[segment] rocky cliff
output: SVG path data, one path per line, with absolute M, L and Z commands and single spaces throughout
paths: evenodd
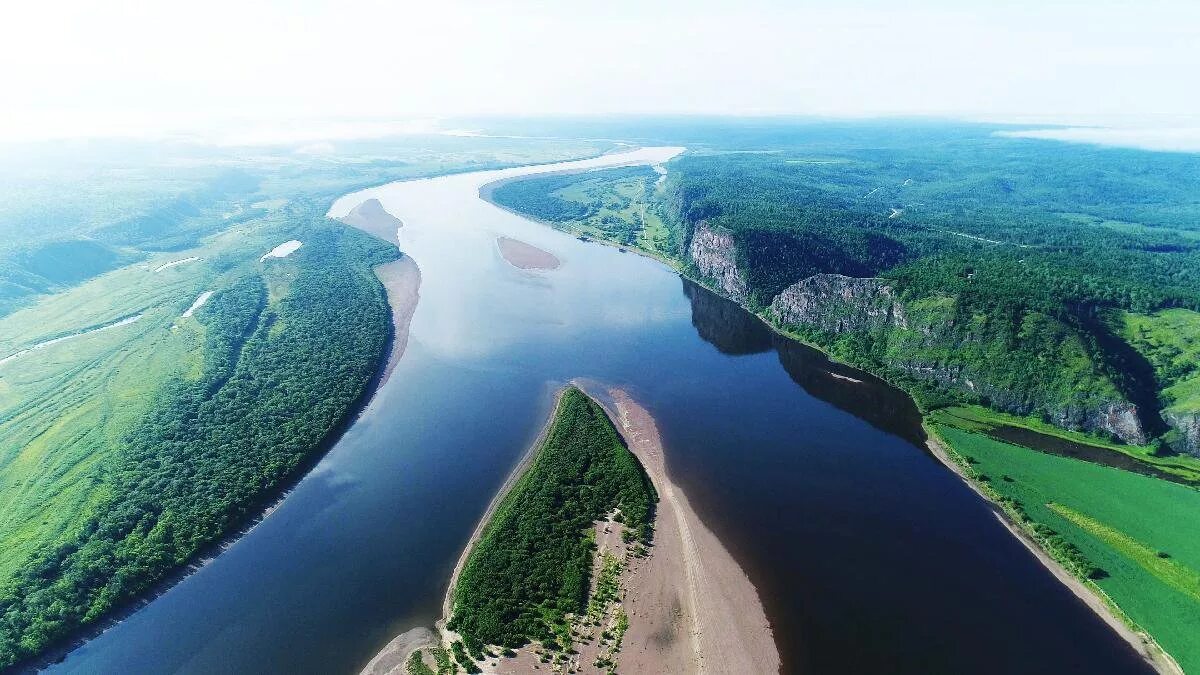
M 1172 442 L 1172 449 L 1200 457 L 1200 413 L 1166 409 L 1163 413 L 1164 420 L 1175 430 L 1179 433 L 1179 437 Z
M 856 278 L 833 274 L 819 274 L 790 285 L 771 302 L 770 317 L 781 325 L 817 335 L 822 343 L 857 337 L 866 338 L 857 353 L 868 351 L 874 360 L 892 373 L 939 384 L 944 389 L 960 392 L 1003 411 L 1021 415 L 1040 414 L 1062 428 L 1107 432 L 1129 443 L 1141 444 L 1149 441 L 1136 405 L 1123 398 L 1107 381 L 1088 382 L 1086 399 L 1053 394 L 1055 385 L 1073 389 L 1075 373 L 1054 373 L 1061 382 L 1039 376 L 1027 380 L 1005 375 L 1005 369 L 980 369 L 978 364 L 991 362 L 1004 346 L 987 344 L 986 337 L 954 325 L 951 298 L 906 306 L 888 280 L 873 278 Z M 1066 339 L 1058 348 L 1065 350 L 1077 349 Z M 1026 358 L 1020 354 L 1009 353 L 1010 359 Z M 1069 360 L 1077 360 L 1082 357 L 1076 351 Z
M 874 331 L 884 328 L 908 328 L 908 322 L 903 305 L 897 300 L 894 288 L 882 279 L 849 277 L 833 274 L 819 274 L 797 282 L 787 288 L 774 299 L 770 307 L 771 314 L 781 323 L 793 325 L 811 325 L 826 331 L 836 333 L 848 331 Z
M 717 288 L 738 302 L 745 302 L 748 296 L 748 287 L 737 266 L 734 238 L 730 233 L 712 228 L 702 221 L 696 225 L 691 237 L 687 252 L 687 260 L 694 264 L 702 276 L 715 284 Z

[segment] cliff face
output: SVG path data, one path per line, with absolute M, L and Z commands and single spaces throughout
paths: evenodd
M 1085 401 L 1064 403 L 1040 388 L 1042 382 L 996 380 L 995 370 L 982 371 L 971 365 L 1000 351 L 980 342 L 978 335 L 965 334 L 953 325 L 949 300 L 906 307 L 889 281 L 873 278 L 856 278 L 821 273 L 791 285 L 775 298 L 770 307 L 771 316 L 782 325 L 807 329 L 833 339 L 845 335 L 870 336 L 871 353 L 890 370 L 986 400 L 993 408 L 1020 415 L 1044 414 L 1056 425 L 1069 429 L 1108 432 L 1129 443 L 1141 444 L 1149 441 L 1136 406 L 1115 393 L 1095 395 Z M 1060 376 L 1069 379 L 1073 374 L 1064 373 Z
M 1168 409 L 1163 412 L 1164 420 L 1174 429 L 1179 432 L 1180 438 L 1172 444 L 1174 450 L 1200 457 L 1200 413 L 1192 412 L 1175 411 Z
M 903 306 L 897 299 L 893 288 L 883 280 L 871 278 L 855 278 L 832 274 L 819 274 L 798 282 L 787 288 L 775 298 L 770 307 L 772 314 L 783 323 L 795 325 L 811 325 L 829 332 L 862 331 L 875 331 L 887 328 L 908 328 L 908 320 Z
M 703 221 L 696 225 L 687 250 L 687 257 L 704 277 L 711 280 L 720 290 L 735 300 L 743 302 L 747 299 L 748 287 L 737 267 L 734 240 L 731 234 L 711 228 Z

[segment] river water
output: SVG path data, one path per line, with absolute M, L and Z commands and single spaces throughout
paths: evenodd
M 979 498 L 923 450 L 917 413 L 903 393 L 769 332 L 756 318 L 646 258 L 570 237 L 487 204 L 476 196 L 484 183 L 533 171 L 524 168 L 390 184 L 342 198 L 330 212 L 337 217 L 371 197 L 404 222 L 399 243 L 422 269 L 422 285 L 405 355 L 361 418 L 273 513 L 209 564 L 54 666 L 54 672 L 319 673 L 354 672 L 394 635 L 415 626 L 432 625 L 458 554 L 488 502 L 548 416 L 554 390 L 573 377 L 623 386 L 655 415 L 666 444 L 669 469 L 706 523 L 724 540 L 760 590 L 788 673 L 1098 673 L 1147 672 L 1135 653 L 1059 583 L 1005 530 Z M 554 271 L 517 271 L 498 255 L 496 237 L 509 236 L 553 252 L 564 264 Z M 678 150 L 649 149 L 554 167 L 583 168 L 636 160 L 658 163 Z

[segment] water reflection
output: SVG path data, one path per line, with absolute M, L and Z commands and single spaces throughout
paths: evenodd
M 738 305 L 687 279 L 682 279 L 684 294 L 691 304 L 693 325 L 700 337 L 726 355 L 746 355 L 775 350 L 784 369 L 793 381 L 811 395 L 859 418 L 879 429 L 900 437 L 918 446 L 924 446 L 925 439 L 919 411 L 908 395 L 876 377 L 830 360 L 822 352 L 777 334 L 765 325 L 761 320 Z

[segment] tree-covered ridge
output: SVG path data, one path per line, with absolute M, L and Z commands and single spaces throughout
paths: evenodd
M 1200 211 L 1200 180 L 1187 169 L 1200 167 L 1195 157 L 1069 148 L 1037 142 L 985 139 L 975 142 L 882 151 L 859 150 L 831 159 L 800 158 L 791 153 L 687 156 L 675 163 L 673 200 L 684 242 L 699 223 L 732 233 L 740 273 L 748 283 L 750 305 L 762 310 L 790 284 L 822 272 L 887 278 L 918 325 L 867 331 L 832 331 L 816 322 L 785 326 L 833 350 L 837 356 L 905 383 L 928 407 L 955 400 L 988 403 L 1019 414 L 1039 413 L 1064 426 L 1102 430 L 1139 442 L 1163 430 L 1152 369 L 1119 338 L 1107 318 L 1112 308 L 1141 311 L 1200 306 L 1200 237 L 1178 213 Z M 1112 422 L 1112 414 L 1127 415 L 1136 405 L 1138 422 Z
M 454 590 L 451 629 L 460 633 L 468 649 L 475 654 L 488 644 L 515 648 L 533 640 L 549 642 L 566 623 L 566 614 L 585 612 L 594 544 L 589 534 L 592 524 L 618 508 L 625 523 L 643 539 L 649 539 L 656 493 L 641 465 L 625 445 L 602 408 L 574 386 L 563 392 L 547 435 L 527 469 L 498 506 L 465 563 Z
M 326 221 L 312 203 L 292 207 L 293 231 L 305 245 L 288 259 L 267 261 L 218 290 L 195 315 L 204 337 L 202 366 L 194 376 L 167 382 L 157 392 L 151 410 L 123 437 L 115 454 L 94 466 L 85 477 L 98 497 L 97 505 L 56 549 L 38 551 L 0 590 L 0 667 L 32 655 L 141 593 L 258 511 L 275 490 L 310 459 L 359 402 L 376 372 L 390 336 L 390 311 L 372 266 L 396 257 L 395 249 L 357 231 Z
M 1148 313 L 1171 308 L 1200 309 L 1200 156 L 1110 149 L 992 136 L 988 128 L 938 129 L 899 125 L 883 134 L 874 129 L 831 132 L 802 128 L 765 152 L 727 152 L 701 148 L 672 161 L 665 187 L 656 192 L 670 245 L 659 251 L 642 245 L 637 218 L 595 235 L 669 257 L 693 276 L 704 277 L 695 256 L 710 254 L 707 265 L 731 259 L 745 287 L 725 289 L 751 308 L 850 363 L 870 369 L 907 388 L 927 409 L 957 402 L 984 403 L 1009 412 L 1036 415 L 1067 428 L 1092 430 L 1140 443 L 1163 432 L 1161 387 L 1150 363 L 1124 340 L 1114 310 Z M 851 326 L 841 319 L 780 321 L 772 305 L 795 283 L 824 273 L 883 280 L 905 322 Z M 615 191 L 623 178 L 612 171 L 511 183 L 509 208 L 525 212 L 540 191 L 549 196 Z M 700 226 L 728 235 L 732 251 L 695 251 L 693 235 Z M 833 295 L 812 312 L 837 311 Z M 577 221 L 557 221 L 562 228 L 575 232 Z

